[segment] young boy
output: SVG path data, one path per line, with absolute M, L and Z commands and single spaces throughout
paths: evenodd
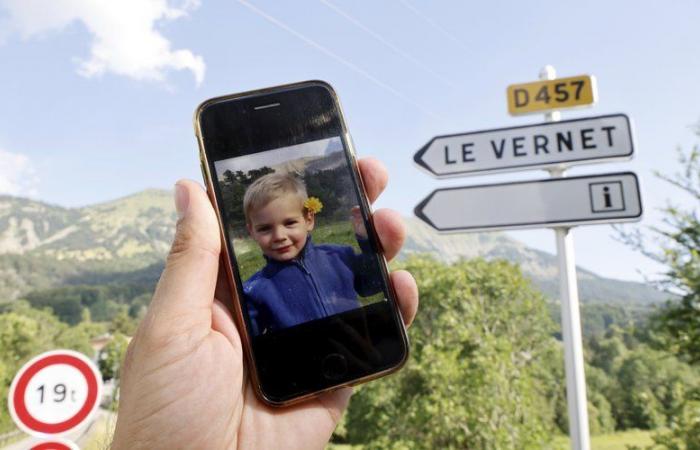
M 243 283 L 243 291 L 251 321 L 253 335 L 263 334 L 360 307 L 357 295 L 368 296 L 381 291 L 381 283 L 359 208 L 353 210 L 353 225 L 362 253 L 357 255 L 351 246 L 324 244 L 315 246 L 310 235 L 315 223 L 315 213 L 310 205 L 304 206 L 308 199 L 306 188 L 303 182 L 293 175 L 273 173 L 259 178 L 249 187 L 244 196 L 244 211 L 249 235 L 257 242 L 265 257 L 266 265 Z

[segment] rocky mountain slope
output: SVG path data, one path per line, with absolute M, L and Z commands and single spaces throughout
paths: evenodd
M 116 200 L 82 208 L 65 208 L 22 198 L 0 196 L 0 254 L 22 254 L 37 255 L 58 260 L 90 261 L 121 260 L 160 256 L 169 248 L 175 216 L 170 192 L 158 190 L 147 190 L 136 194 Z
M 29 291 L 73 282 L 88 281 L 80 275 L 99 273 L 107 274 L 139 270 L 162 261 L 170 245 L 176 216 L 170 191 L 147 190 L 133 195 L 112 201 L 80 208 L 66 208 L 23 198 L 0 196 L 0 302 L 14 299 Z
M 403 257 L 413 254 L 427 253 L 444 262 L 451 263 L 463 258 L 483 257 L 487 259 L 505 259 L 519 264 L 523 273 L 527 276 L 550 298 L 558 298 L 558 270 L 557 259 L 555 255 L 527 247 L 522 243 L 501 232 L 440 235 L 416 218 L 407 218 L 408 237 L 402 253 Z M 578 266 L 577 273 L 581 301 L 588 302 L 645 305 L 662 303 L 668 299 L 668 294 L 659 291 L 648 285 L 642 283 L 623 281 L 604 277 Z

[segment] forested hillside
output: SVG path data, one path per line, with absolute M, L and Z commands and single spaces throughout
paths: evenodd
M 398 448 L 547 448 L 555 437 L 567 432 L 563 355 L 558 327 L 545 298 L 513 263 L 475 259 L 448 265 L 427 256 L 412 256 L 398 265 L 411 271 L 419 282 L 422 308 L 410 333 L 412 355 L 406 367 L 395 375 L 358 388 L 345 419 L 334 435 L 334 443 L 377 449 Z M 651 430 L 670 426 L 688 393 L 700 385 L 699 371 L 654 345 L 645 318 L 625 316 L 621 311 L 601 309 L 601 305 L 593 305 L 597 326 L 590 330 L 585 342 L 591 430 L 593 434 L 633 429 Z M 89 340 L 108 332 L 117 337 L 103 352 L 101 368 L 106 378 L 117 377 L 125 343 L 121 336 L 132 334 L 150 299 L 150 291 L 140 291 L 128 285 L 71 286 L 31 293 L 26 299 L 0 305 L 0 395 L 6 395 L 11 377 L 23 362 L 41 351 L 58 347 L 73 348 L 93 356 Z M 0 420 L 0 433 L 13 428 L 7 419 Z
M 175 214 L 170 191 L 148 190 L 118 200 L 82 208 L 69 209 L 21 198 L 0 196 L 0 302 L 13 300 L 31 291 L 69 285 L 118 283 L 137 284 L 155 284 L 174 231 Z M 557 265 L 554 255 L 529 248 L 501 233 L 485 233 L 458 235 L 439 235 L 416 219 L 406 218 L 408 236 L 400 258 L 416 254 L 430 254 L 441 261 L 451 263 L 463 258 L 484 257 L 488 259 L 504 259 L 519 264 L 525 274 L 550 298 L 557 299 Z M 580 268 L 578 274 L 582 302 L 589 303 L 650 305 L 663 303 L 668 296 L 644 284 L 609 279 Z
M 349 411 L 333 438 L 335 444 L 369 448 L 549 448 L 556 437 L 565 435 L 568 426 L 558 302 L 552 300 L 555 265 L 554 256 L 530 249 L 500 233 L 441 237 L 409 218 L 407 245 L 394 266 L 409 269 L 418 280 L 422 307 L 410 334 L 413 352 L 407 367 L 395 375 L 358 388 Z M 126 340 L 146 310 L 172 237 L 175 217 L 169 192 L 147 191 L 120 200 L 85 208 L 67 209 L 11 197 L 0 198 L 0 264 L 0 354 L 0 395 L 5 395 L 13 374 L 24 361 L 43 350 L 59 347 L 73 348 L 91 355 L 90 340 L 106 333 L 112 340 L 101 356 L 103 376 L 117 378 Z M 610 280 L 580 269 L 591 431 L 596 434 L 635 429 L 652 430 L 670 428 L 685 405 L 684 400 L 700 386 L 698 370 L 664 349 L 649 323 L 650 305 L 659 305 L 666 295 L 642 284 Z M 4 413 L 0 425 L 0 433 L 13 428 Z

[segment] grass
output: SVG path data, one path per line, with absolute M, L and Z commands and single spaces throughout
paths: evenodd
M 629 430 L 615 433 L 591 436 L 591 450 L 626 450 L 628 445 L 631 446 L 633 445 L 642 448 L 653 444 L 651 437 L 654 431 L 644 430 Z M 558 436 L 553 441 L 552 449 L 557 450 L 567 450 L 571 448 L 568 436 Z
M 593 436 L 591 438 L 591 450 L 626 450 L 628 445 L 635 445 L 643 449 L 648 445 L 654 444 L 651 438 L 654 431 L 642 430 L 629 430 L 615 433 Z M 548 449 L 555 450 L 568 450 L 571 448 L 568 436 L 556 436 Z M 361 450 L 362 446 L 346 444 L 328 444 L 325 449 L 328 450 Z
M 93 427 L 88 438 L 81 447 L 84 450 L 107 450 L 110 448 L 114 431 L 114 427 L 116 423 L 116 415 L 110 413 L 102 415 L 96 422 Z

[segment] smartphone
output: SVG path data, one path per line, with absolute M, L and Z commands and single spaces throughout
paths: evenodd
M 373 224 L 371 212 L 337 96 L 330 85 L 321 81 L 309 81 L 208 99 L 197 108 L 194 122 L 205 184 L 220 221 L 225 267 L 232 294 L 231 307 L 243 342 L 251 378 L 259 397 L 269 404 L 281 406 L 299 402 L 340 387 L 358 384 L 397 371 L 408 358 L 408 339 Z

